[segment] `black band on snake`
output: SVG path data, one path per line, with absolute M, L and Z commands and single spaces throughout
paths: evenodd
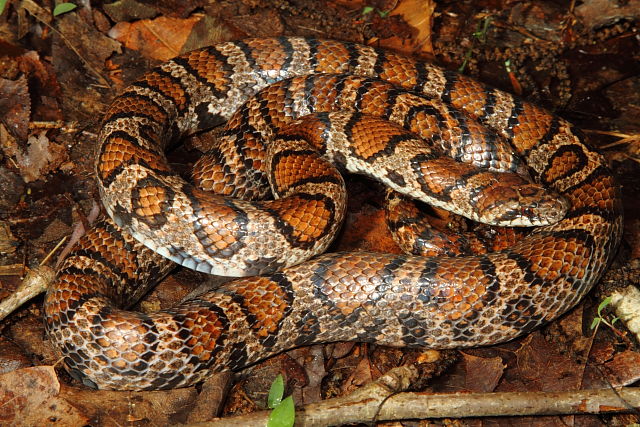
M 455 348 L 493 344 L 509 340 L 559 316 L 577 303 L 601 276 L 614 255 L 621 237 L 622 213 L 619 192 L 603 157 L 588 147 L 576 127 L 538 107 L 461 75 L 394 53 L 345 42 L 286 37 L 229 42 L 185 54 L 150 71 L 114 100 L 105 117 L 99 137 L 97 172 L 103 202 L 111 218 L 95 224 L 65 261 L 45 300 L 47 334 L 64 355 L 65 366 L 72 375 L 92 387 L 120 389 L 163 389 L 191 385 L 220 370 L 235 370 L 292 347 L 331 341 L 359 341 L 406 347 Z M 394 188 L 442 206 L 473 206 L 474 212 L 456 211 L 483 221 L 514 225 L 543 224 L 509 249 L 482 255 L 455 257 L 425 257 L 357 252 L 327 254 L 306 260 L 328 246 L 343 214 L 345 203 L 342 178 L 321 155 L 345 168 L 373 175 Z M 248 276 L 164 311 L 146 314 L 124 310 L 176 265 L 165 256 L 188 267 L 216 274 Z M 219 147 L 201 162 L 195 174 L 197 187 L 186 183 L 170 170 L 162 151 L 177 138 L 228 121 Z M 300 142 L 300 136 L 351 134 L 353 142 L 342 151 L 328 139 L 317 147 L 319 154 Z M 270 202 L 238 200 L 230 197 L 262 198 L 268 181 L 281 199 Z M 306 129 L 286 126 L 310 112 L 315 114 Z M 400 127 L 404 127 L 432 144 L 414 153 L 415 137 Z M 436 170 L 453 172 L 441 179 L 430 176 Z M 551 190 L 551 196 L 538 196 L 541 185 Z M 265 148 L 262 137 L 277 141 Z M 354 113 L 322 114 L 339 109 Z

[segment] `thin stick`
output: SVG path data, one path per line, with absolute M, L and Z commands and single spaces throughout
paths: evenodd
M 62 245 L 68 239 L 66 235 L 60 241 L 46 256 L 40 263 L 39 267 L 28 272 L 20 285 L 14 293 L 0 302 L 0 321 L 9 315 L 23 304 L 41 293 L 46 291 L 48 287 L 53 281 L 55 277 L 55 271 L 51 268 L 45 265 L 51 257 Z
M 24 279 L 16 291 L 11 295 L 0 302 L 0 322 L 10 314 L 27 301 L 45 291 L 55 278 L 55 272 L 52 268 L 42 265 L 37 268 L 28 271 Z
M 47 262 L 54 253 L 61 247 L 63 243 L 67 240 L 68 236 L 64 236 L 60 241 L 46 256 L 40 263 L 39 265 L 41 266 L 47 263 Z
M 296 409 L 296 426 L 309 427 L 358 423 L 372 423 L 378 421 L 388 420 L 508 416 L 541 416 L 569 414 L 596 414 L 626 412 L 637 412 L 635 408 L 640 407 L 640 388 L 627 388 L 557 392 L 460 393 L 446 394 L 435 394 L 408 392 L 398 393 L 398 390 L 405 389 L 417 375 L 416 370 L 410 367 L 401 367 L 392 370 L 378 380 L 359 389 L 349 395 L 312 404 Z M 189 426 L 228 426 L 265 425 L 270 413 L 268 410 L 242 416 L 226 418 L 203 423 L 189 424 Z

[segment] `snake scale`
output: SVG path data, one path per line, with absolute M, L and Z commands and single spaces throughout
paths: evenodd
M 585 144 L 579 131 L 566 121 L 520 99 L 466 77 L 402 55 L 354 43 L 294 37 L 227 42 L 182 55 L 150 71 L 116 98 L 106 114 L 99 137 L 97 172 L 100 191 L 110 217 L 95 224 L 66 259 L 45 299 L 45 321 L 48 335 L 62 352 L 67 371 L 88 386 L 109 389 L 166 389 L 194 384 L 216 371 L 238 369 L 292 347 L 330 341 L 351 340 L 407 347 L 453 348 L 493 344 L 509 340 L 559 316 L 577 303 L 601 276 L 614 255 L 622 233 L 622 210 L 618 190 L 604 159 Z M 307 114 L 344 109 L 357 112 L 345 117 L 348 132 L 361 133 L 349 151 L 365 171 L 378 161 L 386 182 L 402 190 L 409 178 L 386 157 L 404 151 L 411 137 L 396 128 L 405 126 L 457 160 L 473 165 L 463 177 L 448 176 L 445 185 L 418 175 L 415 182 L 438 203 L 465 196 L 475 205 L 496 217 L 489 200 L 498 193 L 526 199 L 528 183 L 512 191 L 491 173 L 513 172 L 531 176 L 534 182 L 558 192 L 563 219 L 535 229 L 509 249 L 481 255 L 454 257 L 429 257 L 361 252 L 324 254 L 307 261 L 301 251 L 325 249 L 341 215 L 340 175 L 329 169 L 324 158 L 299 145 L 297 130 L 288 131 L 287 124 Z M 120 308 L 130 306 L 175 265 L 166 256 L 192 269 L 242 277 L 167 310 L 146 314 Z M 186 184 L 170 170 L 163 151 L 172 140 L 228 120 L 220 145 L 201 164 L 210 168 L 194 174 L 198 187 Z M 366 132 L 376 126 L 358 126 L 361 114 L 378 116 L 398 124 L 380 128 L 386 137 L 372 142 Z M 419 173 L 442 158 L 428 154 L 405 156 L 412 173 Z M 261 197 L 268 181 L 283 197 L 273 202 L 241 201 L 226 196 Z M 327 134 L 333 125 L 320 114 L 306 134 Z M 536 218 L 534 202 L 501 218 L 517 226 L 520 212 Z M 347 166 L 353 162 L 326 145 L 324 154 Z M 261 137 L 278 137 L 277 148 L 264 148 Z M 466 189 L 476 179 L 481 191 Z M 211 195 L 201 188 L 212 189 L 226 197 Z M 290 179 L 292 169 L 303 175 Z M 336 190 L 336 199 L 324 194 Z

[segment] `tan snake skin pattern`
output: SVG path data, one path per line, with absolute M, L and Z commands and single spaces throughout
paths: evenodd
M 107 112 L 99 138 L 97 173 L 102 196 L 109 215 L 88 232 L 63 264 L 44 301 L 47 333 L 63 354 L 67 371 L 88 386 L 111 389 L 162 389 L 192 385 L 216 371 L 238 369 L 292 347 L 322 342 L 350 340 L 408 347 L 454 348 L 492 344 L 509 340 L 559 316 L 577 303 L 601 276 L 614 255 L 621 236 L 622 210 L 617 188 L 603 158 L 584 144 L 578 130 L 562 119 L 524 101 L 460 75 L 397 54 L 346 42 L 287 37 L 230 42 L 186 54 L 155 68 L 117 97 Z M 284 126 L 304 114 L 337 109 L 359 112 L 342 118 L 353 123 L 347 130 L 360 136 L 350 149 L 353 161 L 326 145 L 319 150 L 344 166 L 359 161 L 366 174 L 371 164 L 380 161 L 383 179 L 401 191 L 410 178 L 384 160 L 414 136 L 381 124 L 383 139 L 370 140 L 363 130 L 376 128 L 357 115 L 362 113 L 388 119 L 429 140 L 435 149 L 474 166 L 460 166 L 467 173 L 442 180 L 416 178 L 421 191 L 446 206 L 453 199 L 465 200 L 496 223 L 552 223 L 537 228 L 511 248 L 489 254 L 451 258 L 367 253 L 335 253 L 302 262 L 313 251 L 326 248 L 342 214 L 342 179 L 328 163 L 298 141 L 299 133 L 315 134 L 319 126 L 302 131 Z M 219 274 L 265 276 L 240 278 L 165 311 L 145 314 L 119 308 L 130 306 L 175 265 L 146 246 L 188 267 Z M 219 147 L 200 164 L 210 168 L 194 172 L 198 185 L 227 195 L 262 196 L 267 180 L 284 197 L 273 202 L 241 201 L 212 195 L 185 183 L 169 170 L 163 151 L 172 140 L 229 119 Z M 443 157 L 427 151 L 405 158 L 415 173 L 437 169 Z M 498 213 L 496 193 L 522 201 L 535 192 L 536 201 Z M 537 196 L 537 184 L 527 183 L 527 170 L 534 181 L 562 195 Z M 521 173 L 481 180 L 477 178 L 505 171 Z M 280 141 L 266 149 L 260 139 L 263 135 Z M 499 185 L 502 179 L 516 183 L 516 191 Z M 478 179 L 479 191 L 467 185 Z

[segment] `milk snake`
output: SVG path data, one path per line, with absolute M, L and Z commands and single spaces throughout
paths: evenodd
M 48 335 L 63 353 L 66 370 L 88 386 L 110 389 L 162 389 L 192 385 L 216 371 L 238 369 L 292 347 L 328 341 L 352 340 L 407 347 L 453 348 L 493 344 L 509 340 L 559 316 L 577 303 L 603 274 L 621 239 L 622 213 L 618 190 L 604 159 L 586 145 L 580 132 L 568 122 L 516 97 L 450 71 L 394 53 L 352 43 L 294 37 L 229 42 L 188 53 L 155 68 L 119 95 L 106 113 L 99 138 L 97 170 L 99 187 L 109 215 L 86 234 L 63 264 L 45 299 L 45 321 Z M 528 236 L 509 249 L 483 255 L 455 257 L 428 257 L 360 252 L 324 254 L 305 262 L 309 251 L 326 248 L 345 199 L 327 199 L 322 190 L 342 186 L 340 175 L 325 168 L 325 160 L 297 143 L 298 133 L 323 133 L 333 125 L 322 114 L 314 117 L 316 126 L 300 132 L 283 126 L 302 115 L 336 109 L 358 111 L 344 118 L 356 127 L 362 113 L 394 121 L 432 142 L 436 150 L 473 165 L 463 177 L 449 175 L 442 184 L 418 177 L 418 185 L 439 204 L 466 198 L 497 219 L 491 200 L 497 193 L 525 200 L 529 189 L 541 184 L 560 194 L 561 221 L 533 229 Z M 262 197 L 268 177 L 281 192 L 300 191 L 271 205 L 214 196 L 185 183 L 170 170 L 163 152 L 170 141 L 229 120 L 220 145 L 201 164 L 211 169 L 195 173 L 197 185 L 229 196 Z M 188 267 L 208 272 L 247 276 L 168 309 L 148 315 L 119 308 L 129 306 L 176 265 L 145 245 Z M 388 138 L 349 148 L 365 169 L 382 158 L 383 179 L 401 188 L 409 179 L 383 160 L 412 137 L 394 125 L 380 125 Z M 535 203 L 504 215 L 503 222 L 519 226 L 519 212 L 536 220 Z M 427 154 L 405 158 L 416 172 L 443 158 Z M 492 175 L 504 171 L 530 175 L 536 184 L 519 182 L 516 174 L 503 175 L 505 183 L 515 180 L 516 191 Z M 266 135 L 282 142 L 266 156 L 261 138 Z M 325 154 L 344 166 L 352 161 L 324 146 Z M 468 183 L 486 175 L 478 190 L 468 190 Z M 302 171 L 302 178 L 288 178 L 291 169 Z M 266 217 L 266 225 L 254 225 Z

